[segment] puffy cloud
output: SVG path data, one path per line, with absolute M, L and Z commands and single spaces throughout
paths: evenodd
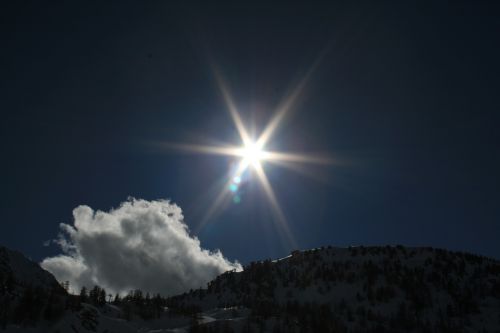
M 97 284 L 111 292 L 127 293 L 131 288 L 166 295 L 171 295 L 202 286 L 221 273 L 231 269 L 241 270 L 241 264 L 228 261 L 219 250 L 212 252 L 201 248 L 199 239 L 190 235 L 187 225 L 183 221 L 183 215 L 180 207 L 165 200 L 149 201 L 130 198 L 119 207 L 108 212 L 96 211 L 83 205 L 73 209 L 74 225 L 60 224 L 62 232 L 57 241 L 63 251 L 62 255 L 44 259 L 41 266 L 55 275 L 59 281 L 70 281 L 72 288 L 78 289 L 84 286 L 90 287 Z

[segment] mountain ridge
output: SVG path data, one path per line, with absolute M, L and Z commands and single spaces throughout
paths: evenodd
M 172 307 L 206 310 L 210 308 L 244 307 L 252 309 L 254 314 L 266 318 L 284 318 L 284 322 L 296 320 L 298 315 L 305 326 L 293 327 L 286 323 L 279 322 L 272 325 L 281 331 L 327 331 L 332 327 L 341 332 L 365 332 L 377 329 L 385 331 L 448 331 L 452 332 L 467 331 L 468 324 L 480 323 L 481 329 L 500 331 L 500 294 L 500 264 L 498 260 L 462 252 L 422 247 L 385 246 L 336 248 L 330 246 L 306 251 L 293 251 L 290 256 L 273 261 L 269 260 L 251 263 L 241 272 L 226 272 L 208 284 L 206 289 L 199 289 L 170 299 Z M 312 319 L 299 313 L 309 311 L 306 307 L 313 307 L 313 312 L 324 311 L 324 315 Z
M 343 248 L 330 246 L 301 251 L 292 251 L 289 256 L 273 260 L 269 259 L 249 263 L 241 272 L 229 271 L 208 282 L 207 286 L 167 298 L 145 295 L 139 290 L 107 302 L 105 291 L 97 286 L 77 295 L 68 295 L 52 275 L 18 252 L 0 246 L 0 332 L 46 332 L 151 332 L 299 332 L 500 332 L 500 261 L 480 255 L 427 247 L 407 247 L 397 246 L 362 246 Z
M 55 288 L 60 287 L 59 283 L 51 273 L 45 270 L 37 263 L 24 256 L 20 251 L 12 250 L 4 246 L 0 245 L 0 278 L 10 276 L 15 277 L 15 280 L 21 285 L 26 286 L 31 285 L 32 287 Z

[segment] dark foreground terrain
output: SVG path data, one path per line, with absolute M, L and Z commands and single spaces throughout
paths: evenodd
M 0 247 L 0 331 L 13 332 L 255 332 L 500 332 L 500 261 L 466 253 L 430 248 L 409 248 L 401 246 L 361 247 L 345 248 L 326 247 L 305 251 L 295 251 L 286 258 L 251 263 L 241 272 L 226 272 L 210 282 L 206 287 L 168 298 L 146 294 L 137 290 L 123 297 L 116 297 L 110 302 L 104 290 L 96 286 L 78 295 L 69 295 L 50 274 L 17 252 Z

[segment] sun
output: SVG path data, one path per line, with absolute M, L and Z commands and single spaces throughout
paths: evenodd
M 202 222 L 198 225 L 198 230 L 221 208 L 227 204 L 231 198 L 234 203 L 240 203 L 241 199 L 240 189 L 251 178 L 256 178 L 261 186 L 275 216 L 275 221 L 286 238 L 295 249 L 295 243 L 284 214 L 265 171 L 264 162 L 280 166 L 288 167 L 292 170 L 297 170 L 297 164 L 309 164 L 330 165 L 335 164 L 336 160 L 326 156 L 266 150 L 264 148 L 269 142 L 276 130 L 296 101 L 311 73 L 309 71 L 306 75 L 277 108 L 271 119 L 258 136 L 254 138 L 248 130 L 243 121 L 221 76 L 215 71 L 217 81 L 226 105 L 242 143 L 239 147 L 229 144 L 209 145 L 178 143 L 162 143 L 165 148 L 197 153 L 230 156 L 240 159 L 228 174 L 228 180 L 221 182 L 221 191 L 215 195 L 213 202 Z M 254 177 L 245 172 L 250 169 Z
M 256 168 L 260 167 L 261 161 L 265 159 L 266 154 L 261 145 L 255 142 L 246 142 L 239 152 L 242 158 L 242 163 L 246 165 L 250 165 Z

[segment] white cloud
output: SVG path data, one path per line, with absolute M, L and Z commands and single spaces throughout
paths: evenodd
M 89 207 L 83 205 L 73 209 L 74 225 L 63 224 L 59 225 L 64 234 L 60 234 L 57 242 L 65 254 L 44 259 L 41 266 L 55 275 L 59 281 L 70 281 L 72 289 L 77 290 L 83 286 L 91 287 L 96 283 L 110 292 L 127 293 L 131 288 L 166 295 L 172 295 L 203 286 L 222 272 L 233 269 L 241 270 L 241 265 L 237 262 L 229 262 L 220 251 L 211 252 L 201 248 L 199 239 L 190 235 L 187 225 L 183 221 L 183 215 L 180 207 L 165 200 L 151 201 L 130 198 L 119 207 L 108 212 L 94 211 Z

